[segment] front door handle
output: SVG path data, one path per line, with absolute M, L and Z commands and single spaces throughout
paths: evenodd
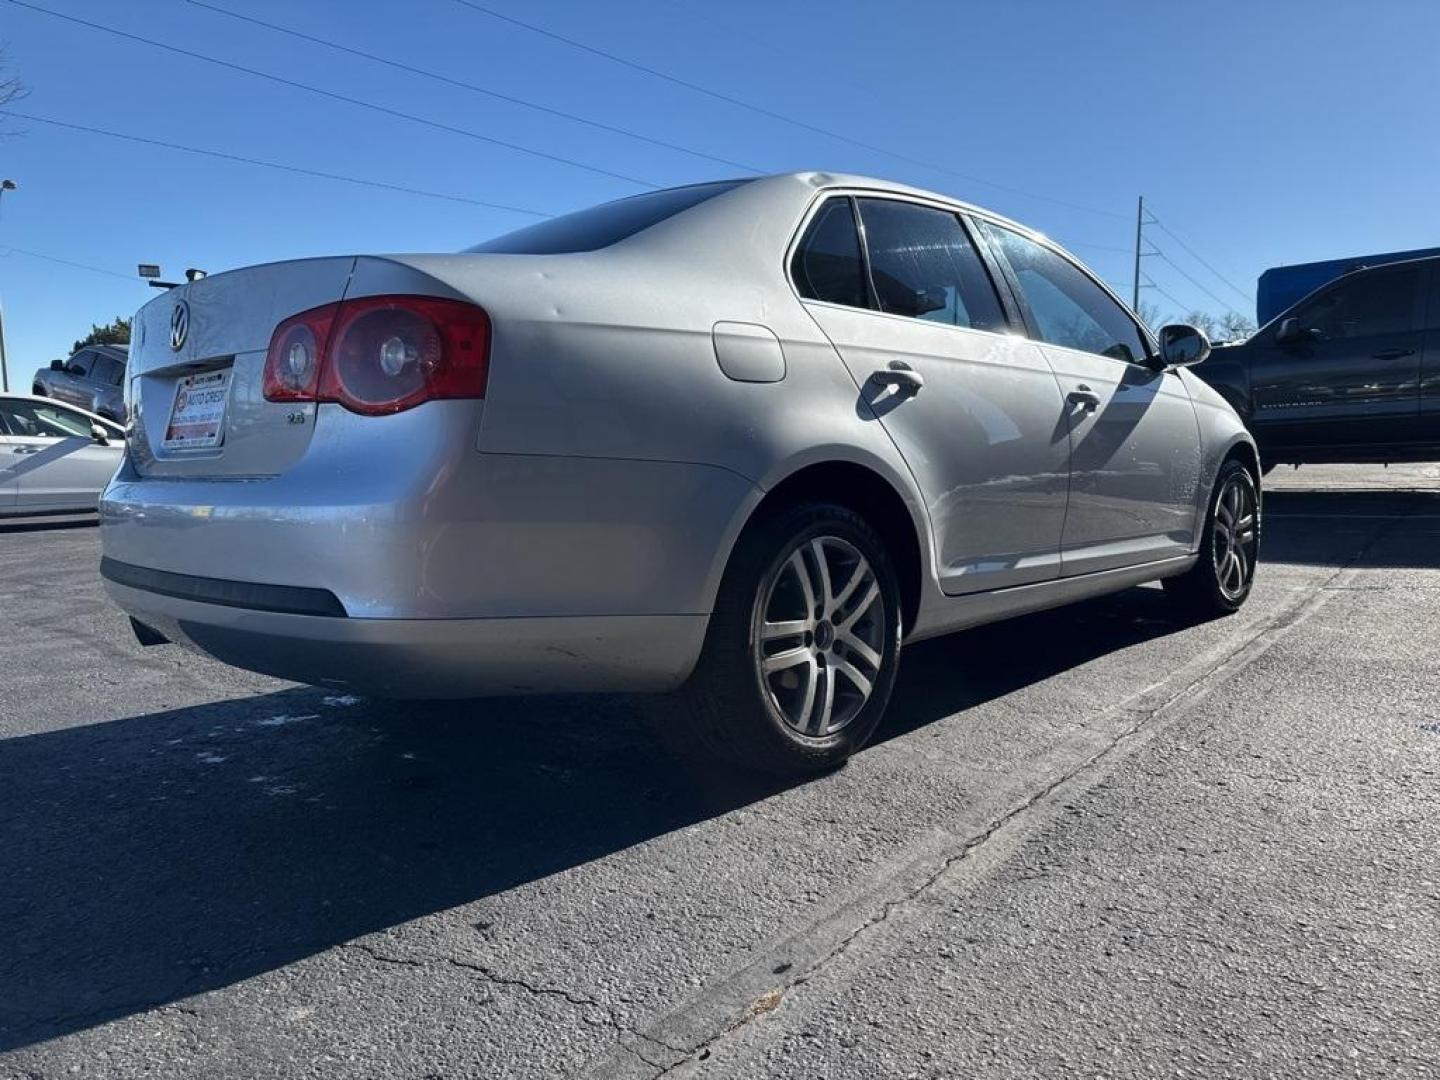
M 1372 359 L 1383 360 L 1390 360 L 1397 359 L 1413 355 L 1416 349 L 1410 348 L 1392 348 L 1372 354 Z
M 924 378 L 922 374 L 910 368 L 901 361 L 893 361 L 887 369 L 873 372 L 870 378 L 880 385 L 895 387 L 899 392 L 913 396 L 924 386 Z
M 1086 412 L 1093 412 L 1100 406 L 1100 397 L 1086 385 L 1082 384 L 1068 394 L 1066 400 L 1072 406 L 1079 406 Z

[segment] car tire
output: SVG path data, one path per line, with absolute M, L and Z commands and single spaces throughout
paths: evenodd
M 881 538 L 863 517 L 847 507 L 828 502 L 809 502 L 765 515 L 746 528 L 726 568 L 696 670 L 659 719 L 668 742 L 691 758 L 695 751 L 743 770 L 790 776 L 813 774 L 837 768 L 869 741 L 888 706 L 900 658 L 902 619 L 898 580 Z
M 1211 493 L 1197 563 L 1184 574 L 1164 580 L 1163 585 L 1168 595 L 1189 614 L 1201 618 L 1210 618 L 1234 613 L 1244 604 L 1253 585 L 1260 540 L 1261 520 L 1259 491 L 1252 473 L 1239 461 L 1232 458 L 1223 463 Z
M 43 387 L 37 385 L 32 387 L 32 395 L 38 397 L 45 397 L 46 395 Z

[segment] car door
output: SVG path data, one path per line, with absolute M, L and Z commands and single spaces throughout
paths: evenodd
M 14 512 L 18 497 L 18 467 L 22 460 L 21 455 L 16 452 L 10 436 L 3 409 L 0 407 L 0 515 Z M 4 400 L 0 398 L 0 406 L 4 405 Z
M 1134 318 L 1086 271 L 1055 248 L 996 223 L 981 225 L 1020 302 L 1030 331 L 1040 344 L 1064 394 L 1063 428 L 1068 432 L 1070 485 L 1062 538 L 1062 574 L 1071 576 L 1187 555 L 1196 544 L 1200 443 L 1193 403 L 1181 377 L 1155 367 L 1152 346 Z
M 51 383 L 50 394 L 57 399 L 73 405 L 83 406 L 89 398 L 88 382 L 95 358 L 95 354 L 89 350 L 80 350 L 67 361 L 62 370 L 57 372 Z
M 1440 260 L 1427 262 L 1426 300 L 1424 307 L 1419 425 L 1419 441 L 1431 447 L 1440 446 Z
M 97 353 L 91 371 L 88 383 L 86 401 L 77 404 L 90 411 L 100 413 L 103 409 L 119 418 L 115 412 L 113 398 L 122 380 L 124 369 L 120 362 L 111 356 Z
M 1419 441 L 1425 263 L 1412 263 L 1355 272 L 1314 293 L 1269 326 L 1251 347 L 1252 429 L 1265 451 L 1290 450 L 1313 459 L 1350 456 L 1344 448 L 1374 448 Z M 1293 326 L 1296 337 L 1282 341 L 1281 327 Z
M 56 402 L 13 398 L 0 400 L 0 417 L 7 432 L 5 450 L 7 482 L 15 483 L 14 511 L 23 513 L 59 510 L 94 510 L 99 494 L 116 470 L 123 452 L 123 434 L 117 426 L 105 426 L 112 436 L 103 445 L 91 436 L 91 418 Z
M 935 536 L 936 560 L 943 589 L 950 595 L 1056 579 L 1067 487 L 1065 431 L 1056 427 L 1061 408 L 1059 389 L 1039 349 L 1013 332 L 999 295 L 965 225 L 954 210 L 917 201 L 862 196 L 832 196 L 815 211 L 791 262 L 799 295 L 854 377 L 866 409 L 877 417 L 904 458 L 927 505 Z

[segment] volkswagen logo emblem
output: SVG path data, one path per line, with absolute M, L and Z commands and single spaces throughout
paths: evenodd
M 179 351 L 184 345 L 188 336 L 190 317 L 190 310 L 187 302 L 181 299 L 173 309 L 170 324 L 170 345 L 173 351 Z

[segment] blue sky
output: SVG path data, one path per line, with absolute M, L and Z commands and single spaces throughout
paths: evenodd
M 1440 243 L 1437 209 L 1440 6 L 1431 0 L 1376 0 L 1362 5 L 1311 0 L 891 2 L 848 0 L 609 0 L 478 0 L 494 10 L 877 149 L 868 149 L 682 88 L 449 0 L 204 1 L 315 36 L 767 172 L 816 168 L 884 175 L 1000 209 L 1059 238 L 1128 296 L 1135 195 L 1230 284 L 1218 279 L 1163 231 L 1151 233 L 1173 264 L 1151 257 L 1145 269 L 1160 288 L 1143 294 L 1165 310 L 1233 307 L 1252 316 L 1255 277 L 1269 265 Z M 10 107 L 30 115 L 553 214 L 645 188 L 606 172 L 661 186 L 741 173 L 735 166 L 615 135 L 276 34 L 182 0 L 25 0 L 44 7 L 592 167 L 594 172 L 340 102 L 73 24 L 0 0 L 0 43 L 30 96 Z M 514 212 L 279 172 L 86 134 L 13 117 L 0 119 L 0 175 L 20 183 L 0 204 L 0 283 L 13 377 L 19 383 L 98 322 L 132 311 L 154 294 L 133 277 L 137 261 L 215 270 L 279 258 L 334 252 L 453 250 L 536 219 Z

